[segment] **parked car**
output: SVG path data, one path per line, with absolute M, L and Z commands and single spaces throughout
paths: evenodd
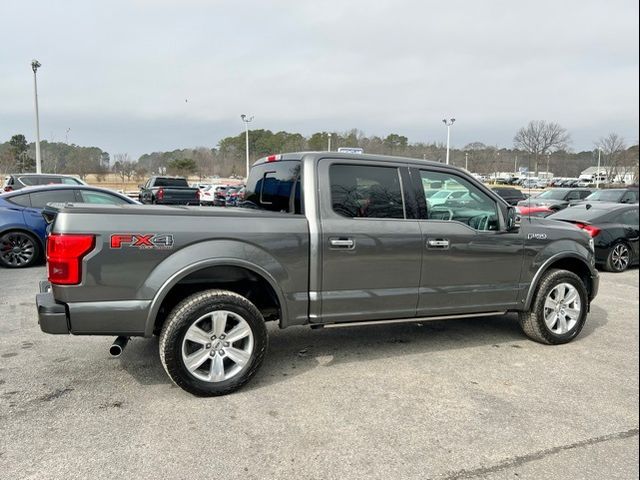
M 237 206 L 242 199 L 240 193 L 245 186 L 239 185 L 240 186 L 235 186 L 228 188 L 226 192 L 225 203 L 226 206 Z
M 540 179 L 536 178 L 532 177 L 533 178 L 526 178 L 521 181 L 521 186 L 524 188 L 537 188 L 537 184 L 539 180 Z
M 468 192 L 465 190 L 439 190 L 434 194 L 428 197 L 428 201 L 431 206 L 435 206 L 445 204 L 447 201 L 456 199 L 461 197 Z
M 49 282 L 42 282 L 36 300 L 40 328 L 51 334 L 118 335 L 110 351 L 119 356 L 129 337 L 159 335 L 159 355 L 165 370 L 175 384 L 198 396 L 224 395 L 238 389 L 251 379 L 264 359 L 268 341 L 267 321 L 276 321 L 281 328 L 307 324 L 315 328 L 435 320 L 517 312 L 524 333 L 535 341 L 550 344 L 564 344 L 576 338 L 586 321 L 590 303 L 597 293 L 599 284 L 590 237 L 573 226 L 541 219 L 518 218 L 515 208 L 460 168 L 416 159 L 332 152 L 279 154 L 258 160 L 250 170 L 243 207 L 232 209 L 161 209 L 143 205 L 131 210 L 116 206 L 59 206 L 49 237 Z M 430 206 L 424 195 L 424 185 L 462 193 L 464 206 Z
M 523 201 L 518 202 L 518 206 L 528 207 L 539 206 L 544 206 L 556 211 L 567 207 L 570 202 L 584 199 L 594 191 L 591 189 L 582 189 L 578 188 L 574 189 L 568 188 L 556 188 L 545 190 L 535 197 L 529 198 Z
M 502 197 L 509 204 L 514 206 L 518 204 L 518 202 L 525 200 L 527 198 L 520 189 L 515 188 L 501 187 L 493 187 L 492 190 Z
M 639 202 L 638 187 L 628 187 L 630 188 L 610 189 L 600 189 L 596 190 L 584 199 L 585 200 L 579 201 L 571 202 L 571 206 L 586 203 L 601 202 L 620 203 L 633 204 Z
M 535 188 L 542 189 L 546 188 L 549 184 L 549 181 L 545 179 L 540 179 L 536 182 L 535 187 Z
M 25 173 L 21 174 L 9 174 L 4 178 L 3 192 L 9 192 L 32 186 L 55 184 L 78 185 L 86 185 L 86 183 L 77 177 L 69 175 L 47 174 Z
M 0 194 L 0 266 L 12 268 L 27 267 L 32 265 L 40 259 L 44 251 L 46 232 L 46 223 L 42 215 L 42 210 L 47 203 L 82 203 L 119 205 L 139 203 L 123 195 L 106 189 L 80 185 L 73 186 L 67 185 L 49 185 L 38 187 L 30 187 L 7 193 Z
M 547 218 L 572 223 L 587 232 L 594 240 L 596 264 L 600 267 L 613 272 L 622 272 L 630 266 L 638 264 L 640 231 L 639 222 L 639 205 L 629 205 L 617 203 L 595 202 L 571 207 L 554 214 Z
M 200 192 L 200 204 L 204 206 L 210 206 L 214 205 L 216 186 L 211 185 L 206 188 Z
M 153 176 L 144 185 L 140 186 L 139 201 L 145 204 L 174 205 L 199 205 L 200 201 L 200 189 L 195 187 L 190 187 L 186 179 L 181 177 L 167 177 Z

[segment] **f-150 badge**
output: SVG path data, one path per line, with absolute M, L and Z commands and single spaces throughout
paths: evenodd
M 527 237 L 528 240 L 534 239 L 539 240 L 543 240 L 547 239 L 547 234 L 543 233 L 529 233 Z
M 138 234 L 128 233 L 126 234 L 112 234 L 110 238 L 110 247 L 113 249 L 129 248 L 148 249 L 173 249 L 174 241 L 173 235 L 169 234 Z

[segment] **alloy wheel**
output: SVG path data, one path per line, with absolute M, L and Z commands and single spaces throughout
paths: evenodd
M 562 335 L 571 331 L 577 324 L 582 312 L 582 307 L 579 293 L 575 287 L 569 283 L 564 282 L 557 285 L 549 292 L 545 301 L 544 308 L 544 319 L 547 326 L 552 333 Z
M 0 256 L 3 263 L 11 267 L 20 267 L 25 266 L 32 262 L 36 251 L 36 246 L 32 238 L 25 234 L 17 232 L 10 232 L 0 237 Z
M 616 271 L 623 271 L 628 267 L 630 259 L 630 254 L 629 250 L 627 246 L 623 244 L 617 244 L 613 249 L 611 255 L 611 263 Z
M 195 320 L 187 330 L 182 343 L 182 360 L 189 373 L 198 379 L 207 382 L 221 382 L 232 378 L 239 374 L 249 362 L 254 348 L 254 340 L 253 333 L 248 323 L 242 316 L 230 311 L 218 310 L 204 315 Z

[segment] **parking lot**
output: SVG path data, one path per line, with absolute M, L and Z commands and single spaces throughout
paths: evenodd
M 602 273 L 601 288 L 583 332 L 574 343 L 556 347 L 542 346 L 524 338 L 513 315 L 444 322 L 317 330 L 299 327 L 280 331 L 272 325 L 270 350 L 262 369 L 251 383 L 232 396 L 198 399 L 173 386 L 159 363 L 156 339 L 133 339 L 120 359 L 109 358 L 108 348 L 113 338 L 45 335 L 39 331 L 34 304 L 37 282 L 46 275 L 42 267 L 0 272 L 0 478 L 172 478 L 327 479 L 364 478 L 398 479 L 511 478 L 638 478 L 638 268 L 619 274 Z

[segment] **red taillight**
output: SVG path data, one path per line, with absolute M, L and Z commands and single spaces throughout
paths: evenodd
M 591 225 L 579 223 L 576 223 L 576 226 L 581 229 L 585 230 L 590 236 L 592 238 L 596 237 L 601 231 L 602 230 L 598 228 Z
M 156 195 L 156 200 L 162 200 L 164 197 L 164 190 L 161 188 L 157 190 Z
M 92 235 L 76 234 L 50 234 L 47 239 L 47 251 L 48 279 L 52 284 L 67 285 L 74 285 L 81 283 L 81 262 L 84 256 L 94 248 L 95 244 L 95 237 Z
M 197 200 L 198 199 L 200 199 L 201 195 L 201 193 L 199 189 L 196 193 Z
M 5 191 L 3 192 L 9 192 L 13 191 L 13 188 L 10 186 L 5 186 L 3 190 Z

